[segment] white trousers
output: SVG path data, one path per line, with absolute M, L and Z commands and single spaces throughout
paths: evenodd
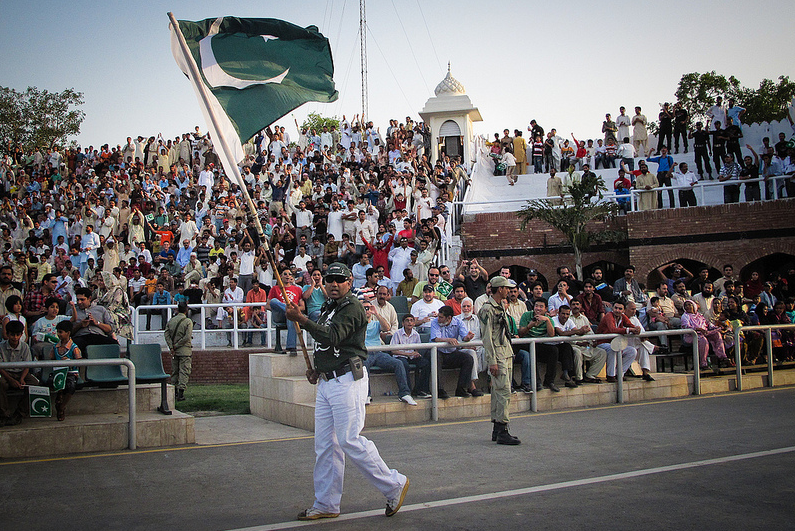
M 609 343 L 599 344 L 599 347 L 604 349 L 607 353 L 606 372 L 607 376 L 616 376 L 616 352 L 611 348 Z M 623 377 L 624 373 L 630 368 L 638 353 L 636 348 L 628 345 L 622 352 L 622 374 L 618 377 Z
M 368 480 L 388 499 L 398 497 L 407 477 L 393 469 L 389 469 L 381 457 L 374 443 L 361 435 L 365 420 L 365 402 L 368 392 L 369 379 L 365 368 L 365 376 L 354 382 L 351 372 L 330 381 L 320 380 L 318 384 L 315 414 L 315 432 L 314 436 L 316 457 L 314 470 L 315 508 L 324 512 L 339 513 L 344 479 L 345 457 L 350 458 Z

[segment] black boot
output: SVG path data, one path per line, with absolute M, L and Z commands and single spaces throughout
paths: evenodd
M 508 431 L 507 424 L 503 423 L 495 423 L 495 427 L 498 431 L 496 439 L 497 444 L 510 445 L 519 445 L 520 441 L 517 437 L 510 435 Z
M 176 401 L 183 401 L 185 400 L 184 393 L 184 389 L 177 389 L 176 392 L 176 398 L 175 396 Z
M 493 442 L 497 440 L 498 434 L 499 434 L 498 423 L 494 421 L 491 422 L 493 423 L 492 440 Z

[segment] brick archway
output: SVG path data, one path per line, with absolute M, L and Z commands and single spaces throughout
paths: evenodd
M 636 270 L 636 278 L 642 278 L 648 280 L 649 276 L 661 266 L 676 260 L 687 259 L 706 264 L 710 268 L 720 269 L 722 262 L 715 254 L 706 249 L 690 249 L 686 247 L 680 248 L 668 248 L 658 253 L 651 258 L 640 264 L 635 264 Z

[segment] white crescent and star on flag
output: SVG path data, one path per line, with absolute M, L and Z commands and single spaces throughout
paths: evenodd
M 289 72 L 289 68 L 277 76 L 268 79 L 260 80 L 252 80 L 236 78 L 228 74 L 217 62 L 212 46 L 212 38 L 219 33 L 220 25 L 224 18 L 219 16 L 211 26 L 210 30 L 206 36 L 199 42 L 199 48 L 202 72 L 208 84 L 214 88 L 221 87 L 230 87 L 238 89 L 244 89 L 251 86 L 269 84 L 281 84 Z M 266 43 L 270 40 L 278 40 L 277 37 L 270 35 L 260 35 Z

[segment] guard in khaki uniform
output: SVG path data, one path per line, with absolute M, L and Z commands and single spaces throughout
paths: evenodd
M 513 362 L 513 350 L 511 346 L 507 316 L 502 302 L 507 298 L 509 288 L 516 285 L 514 281 L 501 276 L 497 276 L 490 280 L 491 295 L 478 312 L 478 317 L 481 323 L 481 334 L 484 346 L 486 360 L 491 378 L 491 417 L 494 424 L 492 435 L 492 441 L 506 445 L 520 445 L 520 440 L 508 432 L 509 413 Z
M 186 302 L 181 301 L 178 306 L 178 313 L 167 324 L 164 336 L 172 356 L 172 382 L 176 382 L 176 401 L 185 401 L 184 394 L 192 369 L 192 334 L 194 322 L 187 315 L 189 310 Z

